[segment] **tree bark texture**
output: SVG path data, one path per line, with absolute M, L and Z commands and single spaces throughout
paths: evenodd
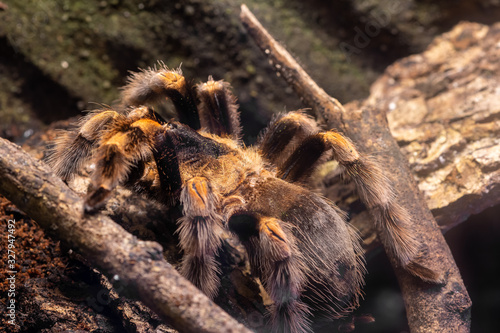
M 450 251 L 419 190 L 407 163 L 389 129 L 386 117 L 386 110 L 363 105 L 357 110 L 345 110 L 336 99 L 327 95 L 307 74 L 285 49 L 272 38 L 247 8 L 243 4 L 241 17 L 243 24 L 258 46 L 269 58 L 270 62 L 302 99 L 307 106 L 311 107 L 317 118 L 331 128 L 339 130 L 352 139 L 360 150 L 366 154 L 378 154 L 377 158 L 392 174 L 393 185 L 399 202 L 406 207 L 413 218 L 417 237 L 426 248 L 425 252 L 424 265 L 442 274 L 444 281 L 443 285 L 437 286 L 423 283 L 395 265 L 395 260 L 390 258 L 397 275 L 405 301 L 410 329 L 414 332 L 438 332 L 453 331 L 468 332 L 470 328 L 470 300 Z

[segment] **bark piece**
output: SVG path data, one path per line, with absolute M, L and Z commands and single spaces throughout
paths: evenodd
M 447 230 L 464 221 L 472 214 L 476 214 L 491 206 L 500 204 L 500 43 L 500 23 L 490 27 L 475 23 L 463 22 L 447 33 L 435 39 L 425 52 L 401 60 L 390 66 L 382 77 L 372 86 L 371 95 L 363 104 L 388 111 L 388 119 L 391 130 L 406 157 L 430 208 L 443 231 Z

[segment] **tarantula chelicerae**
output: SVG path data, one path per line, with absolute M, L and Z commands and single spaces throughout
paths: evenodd
M 50 162 L 57 174 L 67 181 L 91 156 L 95 163 L 89 191 L 85 201 L 85 211 L 90 213 L 103 205 L 116 186 L 125 185 L 148 195 L 167 206 L 181 205 L 183 216 L 178 222 L 180 246 L 184 253 L 180 270 L 183 275 L 210 297 L 215 297 L 219 286 L 219 266 L 215 258 L 222 242 L 222 231 L 226 228 L 237 236 L 247 250 L 251 266 L 275 304 L 270 310 L 271 324 L 275 332 L 302 332 L 310 330 L 310 316 L 320 312 L 336 319 L 357 306 L 365 272 L 364 261 L 356 232 L 344 219 L 344 214 L 330 201 L 306 187 L 308 178 L 317 165 L 329 158 L 336 159 L 356 184 L 362 201 L 375 212 L 374 218 L 384 229 L 386 246 L 406 269 L 425 280 L 434 280 L 433 272 L 415 263 L 419 246 L 411 232 L 410 219 L 406 211 L 395 202 L 386 177 L 374 161 L 359 154 L 350 140 L 333 131 L 321 131 L 316 123 L 303 112 L 293 112 L 277 117 L 263 133 L 255 147 L 245 147 L 240 136 L 241 131 L 236 101 L 227 83 L 209 78 L 208 82 L 193 87 L 187 83 L 180 70 L 170 70 L 163 65 L 158 69 L 149 69 L 132 75 L 123 91 L 123 102 L 131 108 L 122 114 L 108 108 L 85 116 L 76 131 L 66 133 L 57 143 Z M 165 121 L 150 106 L 162 98 L 170 99 L 177 110 L 179 121 Z

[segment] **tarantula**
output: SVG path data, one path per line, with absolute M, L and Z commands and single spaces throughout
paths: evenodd
M 263 133 L 255 146 L 247 147 L 242 143 L 238 107 L 228 82 L 212 80 L 193 86 L 187 83 L 180 70 L 171 70 L 161 65 L 131 75 L 122 93 L 123 101 L 128 107 L 124 113 L 106 109 L 91 113 L 84 117 L 76 130 L 65 133 L 56 144 L 50 163 L 57 174 L 67 182 L 90 157 L 95 164 L 88 193 L 85 199 L 85 211 L 90 214 L 103 205 L 116 186 L 125 185 L 170 207 L 180 205 L 183 215 L 178 222 L 179 245 L 184 252 L 179 272 L 211 298 L 218 294 L 220 269 L 216 257 L 222 243 L 222 233 L 225 228 L 236 235 L 247 250 L 251 267 L 274 302 L 269 314 L 274 332 L 310 332 L 310 317 L 320 313 L 331 318 L 339 318 L 357 306 L 363 283 L 365 267 L 357 233 L 345 220 L 344 213 L 331 202 L 307 187 L 308 178 L 316 167 L 327 159 L 335 159 L 356 184 L 362 201 L 375 212 L 375 222 L 383 226 L 386 234 L 386 247 L 392 251 L 402 267 L 425 280 L 435 280 L 434 273 L 415 262 L 420 246 L 411 233 L 410 219 L 406 211 L 395 202 L 388 180 L 376 162 L 360 154 L 349 139 L 334 131 L 321 131 L 313 119 L 302 112 L 292 112 L 276 117 Z M 164 98 L 171 99 L 180 120 L 164 120 L 151 106 Z

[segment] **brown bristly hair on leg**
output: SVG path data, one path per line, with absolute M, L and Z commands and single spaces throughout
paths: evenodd
M 138 72 L 131 73 L 127 83 L 122 89 L 122 103 L 126 106 L 156 105 L 165 99 L 170 99 L 173 103 L 176 109 L 180 122 L 184 123 L 196 130 L 200 128 L 200 124 L 196 102 L 194 89 L 182 74 L 180 67 L 176 69 L 170 69 L 164 63 L 159 62 L 158 66 L 146 69 L 142 69 Z
M 214 81 L 210 75 L 208 81 L 197 85 L 197 92 L 200 102 L 199 109 L 201 125 L 206 128 L 212 133 L 221 136 L 229 136 L 235 140 L 239 140 L 241 135 L 240 116 L 239 118 L 238 106 L 236 98 L 232 93 L 230 89 L 230 84 L 222 80 Z
M 306 280 L 306 274 L 308 270 L 301 253 L 293 239 L 290 226 L 286 223 L 275 218 L 262 216 L 251 213 L 235 214 L 229 221 L 231 230 L 239 235 L 249 255 L 251 266 L 259 269 L 258 273 L 265 289 L 274 303 L 270 310 L 270 323 L 273 328 L 273 332 L 289 333 L 311 332 L 309 317 L 311 313 L 309 307 L 300 299 Z
M 91 188 L 85 201 L 85 211 L 91 212 L 100 207 L 104 202 L 114 188 L 119 184 L 123 184 L 127 179 L 131 170 L 132 166 L 139 162 L 146 161 L 152 158 L 152 148 L 154 135 L 150 135 L 161 128 L 161 125 L 150 119 L 142 119 L 135 121 L 129 118 L 116 120 L 103 137 L 97 150 L 95 156 L 96 166 L 91 178 Z
M 85 160 L 91 156 L 93 150 L 100 138 L 103 132 L 111 122 L 120 117 L 125 117 L 112 110 L 99 110 L 90 112 L 77 123 L 76 128 L 68 131 L 60 131 L 55 141 L 54 146 L 49 153 L 47 161 L 57 175 L 62 178 L 65 182 L 69 181 L 78 170 L 80 170 Z
M 179 219 L 178 224 L 179 244 L 185 255 L 182 261 L 180 271 L 182 275 L 188 279 L 213 300 L 217 294 L 218 288 L 220 283 L 218 275 L 220 272 L 219 265 L 215 258 L 222 244 L 222 231 L 223 217 L 216 212 L 216 208 L 219 200 L 213 191 L 210 184 L 206 178 L 200 177 L 196 177 L 186 181 L 182 191 L 180 200 L 183 206 L 183 217 Z
M 158 103 L 165 97 L 165 82 L 163 78 L 167 73 L 177 84 L 175 88 L 181 88 L 181 93 L 184 93 L 185 78 L 182 75 L 181 68 L 173 69 L 168 68 L 164 63 L 160 62 L 157 66 L 140 69 L 139 72 L 130 72 L 130 75 L 127 80 L 127 84 L 121 88 L 122 102 L 127 106 L 153 105 Z
M 341 134 L 334 131 L 327 131 L 318 133 L 307 137 L 282 166 L 278 175 L 289 182 L 303 181 L 321 161 L 321 157 L 326 151 L 331 150 L 335 160 L 345 169 L 345 173 L 354 181 L 361 200 L 370 210 L 375 221 L 382 233 L 381 240 L 388 251 L 392 253 L 400 265 L 413 274 L 428 282 L 439 282 L 440 278 L 436 273 L 417 263 L 422 246 L 414 236 L 411 218 L 405 210 L 395 202 L 395 198 L 390 181 L 375 160 L 359 153 L 352 142 Z
M 276 166 L 280 167 L 304 139 L 309 136 L 317 133 L 321 130 L 313 118 L 307 115 L 304 110 L 299 110 L 277 115 L 273 119 L 269 125 L 259 136 L 258 145 L 264 158 Z
M 382 234 L 381 240 L 387 250 L 391 252 L 401 266 L 409 272 L 425 281 L 433 283 L 439 283 L 441 278 L 436 272 L 423 266 L 417 262 L 422 248 L 421 243 L 414 237 L 413 226 L 411 217 L 406 210 L 395 201 L 395 196 L 388 178 L 383 172 L 378 163 L 374 160 L 365 156 L 352 163 L 343 165 L 347 173 L 354 181 L 361 199 L 365 205 L 369 208 L 372 215 Z

